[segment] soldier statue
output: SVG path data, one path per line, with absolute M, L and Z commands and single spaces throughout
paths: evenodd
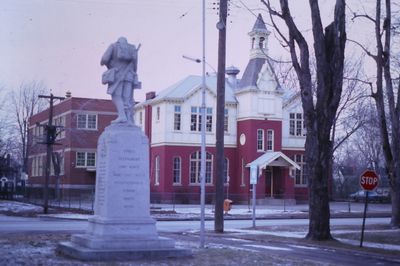
M 128 43 L 126 38 L 120 37 L 116 43 L 111 44 L 105 52 L 101 59 L 101 65 L 105 65 L 107 69 L 102 76 L 102 84 L 108 84 L 107 93 L 111 95 L 113 102 L 117 108 L 118 116 L 112 123 L 126 123 L 130 125 L 134 125 L 133 114 L 134 101 L 133 96 L 133 89 L 141 89 L 141 84 L 138 80 L 137 73 L 138 51 L 140 47 L 140 43 L 137 49 L 134 45 Z

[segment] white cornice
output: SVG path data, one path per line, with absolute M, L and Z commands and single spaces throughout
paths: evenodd
M 151 146 L 152 147 L 172 146 L 177 147 L 181 146 L 184 147 L 199 147 L 200 149 L 200 143 L 185 143 L 167 142 L 162 142 L 160 143 L 152 143 Z M 227 144 L 225 143 L 224 147 L 227 148 L 237 148 L 237 145 L 233 144 Z M 206 147 L 215 147 L 215 144 L 206 144 Z

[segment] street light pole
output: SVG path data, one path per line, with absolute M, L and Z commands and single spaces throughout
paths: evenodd
M 200 248 L 204 248 L 205 244 L 205 188 L 206 166 L 206 138 L 205 134 L 206 128 L 206 106 L 205 99 L 206 87 L 205 66 L 206 62 L 205 55 L 205 0 L 203 0 L 202 3 L 202 91 L 201 120 L 202 120 L 201 127 L 201 163 L 200 168 L 201 188 L 200 203 L 201 207 L 200 216 Z
M 200 169 L 200 248 L 205 248 L 205 190 L 206 168 L 206 111 L 206 70 L 205 72 L 207 62 L 205 56 L 205 0 L 202 0 L 202 60 L 183 55 L 183 58 L 198 63 L 202 63 L 202 73 L 201 92 L 202 96 L 201 101 L 201 132 Z

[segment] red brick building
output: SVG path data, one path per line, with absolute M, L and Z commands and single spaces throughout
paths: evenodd
M 53 124 L 64 127 L 62 131 L 58 130 L 58 135 L 56 141 L 59 145 L 54 145 L 52 150 L 60 154 L 60 178 L 59 186 L 63 193 L 71 193 L 75 192 L 80 193 L 84 191 L 90 192 L 94 190 L 96 163 L 96 154 L 97 140 L 104 129 L 116 116 L 116 110 L 112 102 L 108 100 L 69 97 L 54 106 L 54 115 Z M 47 146 L 39 143 L 45 141 L 43 124 L 47 124 L 49 114 L 48 109 L 35 115 L 30 118 L 29 136 L 30 154 L 29 156 L 28 187 L 34 188 L 43 186 L 45 173 L 46 147 Z M 57 182 L 52 163 L 51 167 L 50 188 L 54 188 Z
M 238 70 L 234 67 L 228 68 L 225 89 L 225 155 L 226 169 L 223 177 L 225 181 L 225 191 L 233 201 L 247 201 L 251 196 L 250 175 L 250 166 L 258 167 L 257 200 L 264 201 L 272 199 L 303 200 L 307 198 L 307 176 L 303 170 L 303 160 L 305 136 L 304 122 L 299 94 L 281 87 L 277 81 L 267 55 L 267 44 L 269 32 L 266 28 L 261 16 L 259 16 L 250 32 L 250 58 L 241 79 L 237 79 Z M 153 92 L 148 92 L 146 101 L 135 105 L 135 124 L 143 129 L 150 141 L 150 176 L 151 196 L 153 201 L 172 202 L 195 202 L 199 201 L 200 185 L 199 174 L 200 170 L 201 110 L 202 80 L 201 76 L 189 76 L 157 94 Z M 89 190 L 94 189 L 97 140 L 103 130 L 117 115 L 111 100 L 103 100 L 76 98 L 68 98 L 54 107 L 54 122 L 66 128 L 57 139 L 62 145 L 54 146 L 63 159 L 60 186 L 64 191 Z M 207 75 L 206 80 L 206 168 L 206 200 L 211 201 L 214 194 L 216 177 L 215 171 L 216 87 L 216 75 Z M 48 110 L 31 117 L 30 132 L 32 147 L 29 159 L 30 164 L 29 183 L 33 187 L 43 185 L 45 149 L 44 145 L 34 144 L 43 136 L 42 128 L 35 125 L 47 122 Z M 53 188 L 56 181 L 53 174 L 50 181 Z
M 225 193 L 229 192 L 229 197 L 236 201 L 246 201 L 251 194 L 249 181 L 250 177 L 250 168 L 253 164 L 258 170 L 257 198 L 261 201 L 279 198 L 303 200 L 307 198 L 307 177 L 303 170 L 303 159 L 305 136 L 304 122 L 299 94 L 281 87 L 277 81 L 270 63 L 267 58 L 267 44 L 269 33 L 260 15 L 250 33 L 250 59 L 241 79 L 236 78 L 239 70 L 234 67 L 228 68 L 225 89 L 225 156 L 226 168 L 224 177 L 225 183 Z M 146 101 L 135 106 L 135 123 L 145 131 L 150 140 L 150 180 L 153 200 L 166 201 L 198 201 L 200 186 L 199 174 L 200 170 L 200 130 L 201 122 L 200 110 L 202 96 L 200 76 L 189 76 L 162 91 L 157 95 L 153 93 L 148 93 Z M 215 160 L 216 96 L 216 75 L 206 75 L 206 144 L 207 148 L 206 169 L 206 197 L 209 202 L 214 194 L 216 175 Z

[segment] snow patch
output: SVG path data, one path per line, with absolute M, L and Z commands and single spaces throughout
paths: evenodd
M 237 229 L 229 229 L 230 232 L 234 232 L 243 234 L 254 235 L 270 235 L 283 237 L 300 238 L 304 238 L 305 236 L 304 232 L 287 232 L 283 231 L 277 232 L 270 232 L 255 230 Z
M 400 247 L 399 245 L 395 245 L 378 243 L 367 242 L 363 242 L 363 246 L 366 247 L 382 249 L 389 250 L 400 251 Z M 337 240 L 341 241 L 341 242 L 356 246 L 358 246 L 360 245 L 360 241 L 354 240 L 345 239 L 337 238 Z
M 11 212 L 15 213 L 34 212 L 40 212 L 43 210 L 42 207 L 30 204 L 23 203 L 19 202 L 9 201 L 0 201 L 0 211 Z
M 314 247 L 305 246 L 295 245 L 288 245 L 294 248 L 304 249 L 311 250 L 318 250 L 318 248 Z
M 271 250 L 276 250 L 287 251 L 291 251 L 293 250 L 289 248 L 279 247 L 268 246 L 260 245 L 244 245 L 250 247 L 259 248 Z
M 249 240 L 244 239 L 230 238 L 224 238 L 224 239 L 233 241 L 242 242 L 254 242 Z

